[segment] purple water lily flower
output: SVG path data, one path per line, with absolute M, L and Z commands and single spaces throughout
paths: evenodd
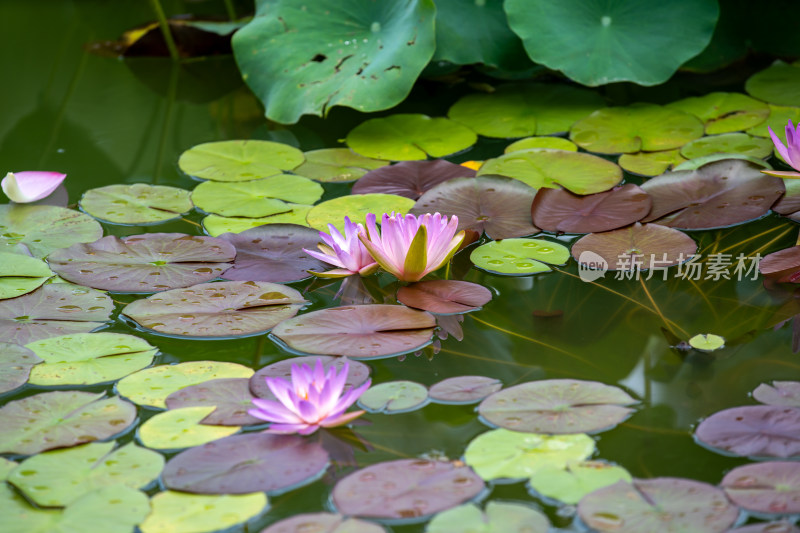
M 330 234 L 320 231 L 320 237 L 324 243 L 319 245 L 321 252 L 304 249 L 305 252 L 315 258 L 340 268 L 333 269 L 325 272 L 310 272 L 318 277 L 337 278 L 358 274 L 364 276 L 371 274 L 378 268 L 378 264 L 371 256 L 359 239 L 358 235 L 365 232 L 363 225 L 353 223 L 349 218 L 345 216 L 345 231 L 343 236 L 333 224 L 328 225 Z
M 17 203 L 28 203 L 40 200 L 50 195 L 63 181 L 66 177 L 66 174 L 56 172 L 38 171 L 25 171 L 13 173 L 9 171 L 0 184 L 3 191 L 10 200 Z
M 365 411 L 344 412 L 370 387 L 370 379 L 357 388 L 344 391 L 350 363 L 345 363 L 338 376 L 334 367 L 329 368 L 326 374 L 321 360 L 317 359 L 313 370 L 307 365 L 293 365 L 291 371 L 291 382 L 279 377 L 266 377 L 266 384 L 278 400 L 254 399 L 252 401 L 256 408 L 247 410 L 249 414 L 255 417 L 272 423 L 267 432 L 281 434 L 298 433 L 304 435 L 312 434 L 321 427 L 333 427 L 343 425 L 363 414 Z
M 789 120 L 785 130 L 786 138 L 786 145 L 783 144 L 780 139 L 768 125 L 768 129 L 773 142 L 777 151 L 786 163 L 796 170 L 800 171 L 800 122 L 796 129 L 791 120 Z M 764 170 L 763 173 L 783 178 L 800 178 L 800 172 Z

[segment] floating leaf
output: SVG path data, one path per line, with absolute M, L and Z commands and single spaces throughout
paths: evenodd
M 565 469 L 557 466 L 546 466 L 538 470 L 529 480 L 528 484 L 530 489 L 542 496 L 549 498 L 574 506 L 587 494 L 620 481 L 631 482 L 632 478 L 628 471 L 621 467 L 600 461 L 584 461 L 582 462 L 569 462 Z
M 688 344 L 699 351 L 710 352 L 723 348 L 725 343 L 725 338 L 712 334 L 698 334 L 689 339 Z
M 301 165 L 293 170 L 293 173 L 302 176 L 322 182 L 335 183 L 351 182 L 360 178 L 369 171 L 380 168 L 390 163 L 386 160 L 369 158 L 355 153 L 347 148 L 328 148 L 304 152 L 306 161 Z
M 684 158 L 693 159 L 713 154 L 732 154 L 747 155 L 757 158 L 764 158 L 769 156 L 773 150 L 772 140 L 753 136 L 743 133 L 727 133 L 727 134 L 708 136 L 689 142 L 681 148 L 680 153 Z
M 147 297 L 127 305 L 121 312 L 143 327 L 162 334 L 195 337 L 228 337 L 260 334 L 268 331 L 278 323 L 295 315 L 305 302 L 300 293 L 294 289 L 274 283 L 247 281 L 230 281 L 208 284 L 202 284 L 182 289 L 175 289 Z
M 405 161 L 371 171 L 364 175 L 352 188 L 352 194 L 362 194 L 377 193 L 398 195 L 416 200 L 426 192 L 440 184 L 455 178 L 474 177 L 477 172 L 461 165 L 457 165 L 444 160 L 439 159 L 427 161 Z
M 548 136 L 542 137 L 529 137 L 521 139 L 510 144 L 504 150 L 505 154 L 516 151 L 521 151 L 531 149 L 557 149 L 574 152 L 578 151 L 577 145 L 565 138 Z
M 32 368 L 29 383 L 42 386 L 69 385 L 84 385 L 115 381 L 150 365 L 158 350 L 144 340 L 133 335 L 105 332 L 98 333 L 80 333 L 50 338 L 33 342 L 26 346 L 45 362 Z
M 215 410 L 215 406 L 199 406 L 197 407 L 187 407 L 160 412 L 145 421 L 138 429 L 138 438 L 143 445 L 152 449 L 168 451 L 197 446 L 226 437 L 238 432 L 241 428 L 236 426 L 215 426 L 203 424 L 203 419 Z
M 328 232 L 328 224 L 333 224 L 340 232 L 344 232 L 344 217 L 348 216 L 352 222 L 365 224 L 366 215 L 373 212 L 379 219 L 381 214 L 395 212 L 399 214 L 406 214 L 414 205 L 414 200 L 400 196 L 387 194 L 359 194 L 339 197 L 325 201 L 315 206 L 308 212 L 307 218 L 308 226 Z
M 764 404 L 778 406 L 783 406 L 800 407 L 800 382 L 794 381 L 773 381 L 771 386 L 764 383 L 760 384 L 752 393 L 753 398 Z
M 764 103 L 739 93 L 714 92 L 702 96 L 686 98 L 667 104 L 667 107 L 687 112 L 699 118 L 704 122 L 706 135 L 712 135 L 721 134 L 745 130 L 758 125 L 765 121 L 769 115 L 769 106 Z
M 0 253 L 0 299 L 14 298 L 32 292 L 43 284 L 54 274 L 44 261 L 31 257 L 14 253 Z
M 346 142 L 353 151 L 362 155 L 374 158 L 398 161 L 423 160 L 429 157 L 443 157 L 466 149 L 474 145 L 478 137 L 472 130 L 454 121 L 441 117 L 433 118 L 420 114 L 395 114 L 384 117 L 369 119 L 356 126 L 347 136 Z
M 6 480 L 9 473 L 16 468 L 18 463 L 12 461 L 5 458 L 0 458 L 0 481 Z
M 800 513 L 800 463 L 781 461 L 770 461 L 765 463 L 748 464 L 736 467 L 726 474 L 720 484 L 730 500 L 747 511 L 768 515 L 783 514 L 795 514 Z
M 605 430 L 618 424 L 631 414 L 632 409 L 627 406 L 637 402 L 621 389 L 598 382 L 567 379 L 551 379 L 525 383 L 504 389 L 491 395 L 481 402 L 478 409 L 481 416 L 491 424 L 516 431 L 536 433 L 579 433 Z
M 268 399 L 276 399 L 266 383 L 265 377 L 281 377 L 291 381 L 291 366 L 298 366 L 307 365 L 312 369 L 317 361 L 321 362 L 326 373 L 333 367 L 338 375 L 347 361 L 348 364 L 348 372 L 345 383 L 346 387 L 356 388 L 365 382 L 370 374 L 370 368 L 365 364 L 358 361 L 345 359 L 341 357 L 319 356 L 308 356 L 291 358 L 268 365 L 257 371 L 250 379 L 250 390 L 256 397 Z
M 325 533 L 386 533 L 385 529 L 379 525 L 374 523 L 353 518 L 347 518 L 341 515 L 330 513 L 305 513 L 281 520 L 264 529 L 261 533 L 302 533 L 303 529 Z
M 432 402 L 450 404 L 468 404 L 477 402 L 482 400 L 489 395 L 502 389 L 502 383 L 500 380 L 484 376 L 474 376 L 464 375 L 445 379 L 433 385 L 429 389 L 428 394 Z
M 309 205 L 287 204 L 292 210 L 287 212 L 259 218 L 224 217 L 216 215 L 210 215 L 205 217 L 202 222 L 204 230 L 211 236 L 217 237 L 224 233 L 239 233 L 249 229 L 268 224 L 286 224 L 307 225 L 306 218 L 308 213 L 313 207 Z
M 800 246 L 794 246 L 768 254 L 759 261 L 759 270 L 764 276 L 775 280 L 780 283 L 797 283 L 800 279 Z
M 312 204 L 321 198 L 323 190 L 320 184 L 310 179 L 298 176 L 284 174 L 263 179 L 235 183 L 209 181 L 199 184 L 192 193 L 192 200 L 196 206 L 206 212 L 229 217 L 242 217 L 259 218 L 291 211 L 291 207 L 286 202 L 301 204 Z
M 718 450 L 736 455 L 750 457 L 773 457 L 786 458 L 800 456 L 800 408 L 768 405 L 750 405 L 727 409 L 714 413 L 699 424 L 695 431 L 695 436 L 701 443 Z
M 439 314 L 455 314 L 473 311 L 480 308 L 491 300 L 492 294 L 490 290 L 478 284 L 455 280 L 433 280 L 419 282 L 399 288 L 397 295 L 397 300 L 407 306 Z
M 777 522 L 761 522 L 729 530 L 728 533 L 800 533 L 800 527 L 787 521 L 779 521 Z
M 410 521 L 420 521 L 429 516 L 471 500 L 484 491 L 484 483 L 469 467 L 448 462 L 419 459 L 401 459 L 372 465 L 354 472 L 338 481 L 332 492 L 332 502 L 336 509 L 344 515 Z
M 800 99 L 800 68 L 778 61 L 769 67 L 752 75 L 745 83 L 745 89 L 751 96 L 775 105 L 790 106 L 796 106 Z
M 257 516 L 263 512 L 267 505 L 267 496 L 263 493 L 256 493 L 241 495 L 200 495 L 171 491 L 164 491 L 156 494 L 151 500 L 152 511 L 139 526 L 143 533 L 208 533 L 227 529 Z
M 623 154 L 618 158 L 618 163 L 621 168 L 630 173 L 642 176 L 650 177 L 660 175 L 676 165 L 686 161 L 680 154 L 680 149 L 673 149 L 655 152 L 640 152 L 632 154 Z
M 426 527 L 425 533 L 547 533 L 550 529 L 550 523 L 546 516 L 539 511 L 529 506 L 513 503 L 490 501 L 486 505 L 485 513 L 476 504 L 466 504 L 437 514 Z
M 540 469 L 550 466 L 564 469 L 570 461 L 582 461 L 591 456 L 595 449 L 595 441 L 584 433 L 565 435 L 549 435 L 518 432 L 500 428 L 479 435 L 469 443 L 464 453 L 464 460 L 485 480 L 527 478 L 536 474 Z
M 137 184 L 129 185 L 117 184 L 88 190 L 83 195 L 80 201 L 80 206 L 82 210 L 96 218 L 112 223 L 121 224 L 151 224 L 163 222 L 176 218 L 190 211 L 193 207 L 189 191 L 173 187 L 144 184 Z
M 103 230 L 99 223 L 89 215 L 61 207 L 30 205 L 6 204 L 0 206 L 0 245 L 4 246 L 24 244 L 33 256 L 40 258 L 46 257 L 54 250 L 68 247 L 76 243 L 92 242 L 103 236 Z
M 269 141 L 253 140 L 230 140 L 197 145 L 182 153 L 177 164 L 184 173 L 194 177 L 213 181 L 232 182 L 249 181 L 281 174 L 283 170 L 290 170 L 303 163 L 304 157 L 301 151 L 289 145 Z
M 737 159 L 749 162 L 761 168 L 771 170 L 772 166 L 762 159 L 743 154 L 727 153 L 715 153 L 689 160 L 686 160 L 681 163 L 674 166 L 673 171 L 695 170 L 707 164 L 719 161 Z
M 215 425 L 243 426 L 248 425 L 263 424 L 263 421 L 247 414 L 248 409 L 253 408 L 252 401 L 254 397 L 251 393 L 249 388 L 250 378 L 220 378 L 184 387 L 166 396 L 165 403 L 168 409 L 202 406 L 212 406 L 216 408 L 212 413 L 202 420 L 202 424 Z
M 244 494 L 254 492 L 275 493 L 305 485 L 318 478 L 329 465 L 329 456 L 318 441 L 309 440 L 296 435 L 275 435 L 264 433 L 231 436 L 187 450 L 172 458 L 167 464 L 162 477 L 164 485 L 169 489 L 202 494 Z
M 32 367 L 42 361 L 33 351 L 21 345 L 10 343 L 0 341 L 0 394 L 10 391 L 19 387 L 26 383 Z
M 780 106 L 768 104 L 770 112 L 769 116 L 766 121 L 747 130 L 746 133 L 761 137 L 770 137 L 768 126 L 785 144 L 785 128 L 789 120 L 794 124 L 800 123 L 800 107 Z
M 362 394 L 358 401 L 358 405 L 369 412 L 391 414 L 412 411 L 423 407 L 428 401 L 428 392 L 425 386 L 414 382 L 402 380 L 381 383 L 370 387 L 367 391 Z
M 38 394 L 10 402 L 0 408 L 0 427 L 4 428 L 0 436 L 0 452 L 28 455 L 55 448 L 65 447 L 108 438 L 125 430 L 134 422 L 136 415 L 136 407 L 116 397 L 105 398 L 103 394 L 75 391 L 52 391 Z
M 494 273 L 509 275 L 526 275 L 551 271 L 547 264 L 562 265 L 569 259 L 569 249 L 560 244 L 540 239 L 505 239 L 487 243 L 476 248 L 471 252 L 470 259 L 476 267 Z

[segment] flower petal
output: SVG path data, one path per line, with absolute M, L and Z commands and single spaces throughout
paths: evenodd
M 40 200 L 50 195 L 66 178 L 66 174 L 54 172 L 36 171 L 24 171 L 15 173 L 9 172 L 0 184 L 3 191 L 10 200 L 17 203 L 27 203 Z

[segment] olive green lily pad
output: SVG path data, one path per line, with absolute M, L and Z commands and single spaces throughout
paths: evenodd
M 375 159 L 358 154 L 347 148 L 327 148 L 305 152 L 306 161 L 301 165 L 293 170 L 294 174 L 312 179 L 320 182 L 337 183 L 351 182 L 357 180 L 369 171 L 388 165 L 389 161 L 381 159 Z
M 571 141 L 561 137 L 545 136 L 540 137 L 529 137 L 521 139 L 510 144 L 504 149 L 504 153 L 533 149 L 558 149 L 567 151 L 578 152 L 578 147 Z
M 745 83 L 745 89 L 751 96 L 772 104 L 783 106 L 796 106 L 800 100 L 800 67 L 778 61 L 766 69 L 752 75 Z
M 32 368 L 29 383 L 42 386 L 95 384 L 117 380 L 148 366 L 158 350 L 142 339 L 133 335 L 105 332 L 97 333 L 80 333 L 50 338 L 30 343 L 26 346 L 45 362 Z
M 605 105 L 599 94 L 583 88 L 561 84 L 517 84 L 503 86 L 490 93 L 475 93 L 463 97 L 452 106 L 448 113 L 449 118 L 467 126 L 483 136 L 502 138 L 512 138 L 536 135 L 549 135 L 567 132 L 574 123 Z
M 382 383 L 371 387 L 361 395 L 358 401 L 358 405 L 369 412 L 386 414 L 408 412 L 418 409 L 428 403 L 428 392 L 425 386 L 414 382 L 402 380 Z
M 569 258 L 569 249 L 560 244 L 540 239 L 528 239 L 514 238 L 490 242 L 474 249 L 470 255 L 470 259 L 476 267 L 494 273 L 508 275 L 526 275 L 551 271 L 547 264 L 560 265 L 565 264 Z
M 262 492 L 242 495 L 200 495 L 171 491 L 157 493 L 151 500 L 152 511 L 139 526 L 143 533 L 204 533 L 225 530 L 259 515 L 264 511 L 267 505 L 267 496 Z
M 103 229 L 95 219 L 84 213 L 56 206 L 5 204 L 0 206 L 0 246 L 24 244 L 33 256 L 41 258 L 46 257 L 54 250 L 68 247 L 76 243 L 95 241 L 103 236 Z
M 291 207 L 285 203 L 312 204 L 322 197 L 323 191 L 321 184 L 307 178 L 286 174 L 245 182 L 215 182 L 209 181 L 199 184 L 192 193 L 192 200 L 196 206 L 206 212 L 228 217 L 242 217 L 259 218 L 290 211 Z
M 770 111 L 769 117 L 762 123 L 747 130 L 746 133 L 761 137 L 770 137 L 768 127 L 786 144 L 785 133 L 785 128 L 790 119 L 794 125 L 800 123 L 800 107 L 780 106 L 772 104 L 768 104 Z
M 693 159 L 717 153 L 731 153 L 747 155 L 752 157 L 761 158 L 769 157 L 773 150 L 773 142 L 769 139 L 752 136 L 745 133 L 728 133 L 719 135 L 708 136 L 689 142 L 681 148 L 680 153 L 685 159 Z
M 175 450 L 197 446 L 226 437 L 238 432 L 241 428 L 237 426 L 215 426 L 203 424 L 202 420 L 215 410 L 215 406 L 198 406 L 173 409 L 156 414 L 139 426 L 137 434 L 141 443 L 148 448 L 159 450 Z
M 749 162 L 759 167 L 766 169 L 772 170 L 772 166 L 763 159 L 744 154 L 728 153 L 716 153 L 704 156 L 693 159 L 684 161 L 674 166 L 672 170 L 676 171 L 689 170 L 695 170 L 707 164 L 727 159 L 737 159 Z M 790 183 L 795 180 L 789 180 Z
M 725 344 L 725 340 L 723 337 L 713 334 L 698 334 L 689 339 L 688 344 L 699 351 L 710 352 L 723 348 Z
M 303 533 L 303 529 L 325 533 L 386 533 L 386 529 L 375 523 L 354 518 L 348 518 L 338 514 L 328 513 L 304 513 L 278 521 L 260 532 L 263 533 Z
M 464 454 L 464 460 L 480 476 L 485 480 L 530 478 L 543 468 L 548 467 L 565 468 L 569 462 L 586 460 L 595 450 L 595 440 L 583 433 L 563 435 L 550 435 L 531 433 L 524 433 L 498 428 L 479 435 L 468 444 Z
M 0 457 L 0 481 L 5 481 L 9 473 L 17 467 L 18 463 L 5 458 Z
M 758 125 L 766 120 L 770 112 L 767 104 L 739 93 L 714 92 L 703 96 L 687 98 L 667 104 L 667 107 L 680 110 L 691 114 L 699 118 L 704 122 L 706 135 L 713 135 L 741 131 Z
M 539 511 L 529 506 L 516 503 L 491 501 L 486 504 L 485 511 L 481 511 L 480 507 L 474 504 L 466 504 L 437 514 L 426 527 L 425 533 L 547 533 L 550 529 L 550 523 L 546 516 Z
M 160 408 L 167 408 L 166 399 L 173 393 L 186 387 L 203 383 L 212 380 L 226 378 L 248 378 L 254 374 L 253 370 L 238 364 L 226 362 L 206 361 L 191 361 L 170 365 L 162 365 L 142 370 L 124 378 L 116 385 L 116 392 L 138 405 Z
M 352 222 L 365 224 L 366 214 L 373 213 L 380 219 L 381 214 L 394 212 L 401 214 L 407 214 L 415 204 L 414 200 L 401 196 L 391 194 L 371 193 L 366 194 L 343 196 L 325 201 L 315 206 L 308 212 L 307 219 L 308 225 L 317 229 L 328 231 L 327 225 L 332 224 L 343 233 L 344 229 L 344 217 L 348 216 Z
M 46 282 L 53 274 L 47 264 L 41 260 L 23 255 L 11 253 L 0 253 L 0 299 L 14 298 L 32 292 Z
M 291 211 L 286 212 L 259 218 L 239 217 L 224 217 L 217 215 L 210 215 L 205 217 L 202 221 L 203 227 L 207 234 L 216 237 L 224 233 L 240 233 L 252 228 L 267 224 L 285 224 L 308 225 L 306 219 L 308 212 L 312 209 L 312 205 L 303 205 L 287 203 Z
M 679 148 L 656 152 L 640 152 L 632 154 L 623 154 L 619 157 L 618 162 L 619 166 L 626 171 L 637 175 L 649 177 L 660 175 L 676 165 L 685 161 L 684 157 L 681 156 Z
M 441 157 L 470 148 L 478 140 L 475 132 L 460 123 L 441 117 L 433 118 L 419 114 L 397 114 L 384 117 L 369 119 L 357 126 L 347 135 L 346 142 L 354 152 L 369 157 L 394 161 L 423 160 L 429 156 Z
M 508 153 L 495 159 L 487 160 L 478 171 L 478 176 L 489 174 L 505 176 L 519 180 L 536 189 L 543 187 L 557 188 L 561 186 L 577 194 L 590 194 L 607 190 L 620 182 L 622 178 L 622 171 L 616 164 L 591 154 L 571 152 L 560 150 L 546 150 L 530 149 Z
M 31 369 L 42 361 L 33 351 L 21 345 L 10 343 L 0 341 L 0 394 L 10 391 L 19 387 L 27 382 Z
M 595 112 L 574 125 L 570 133 L 570 139 L 587 151 L 606 154 L 631 153 L 642 151 L 662 151 L 681 147 L 688 142 L 701 137 L 704 131 L 704 125 L 697 117 L 685 112 L 651 104 L 635 104 L 630 106 L 606 108 Z
M 182 153 L 178 162 L 180 169 L 190 176 L 206 180 L 229 182 L 249 181 L 281 174 L 285 170 L 292 170 L 304 162 L 303 152 L 287 144 L 258 140 L 230 140 L 197 145 Z
M 565 468 L 560 468 L 556 466 L 546 466 L 537 471 L 528 481 L 528 487 L 540 495 L 549 498 L 571 505 L 575 505 L 587 494 L 593 491 L 620 481 L 632 482 L 632 478 L 629 472 L 622 467 L 599 461 L 569 462 Z
M 109 222 L 119 224 L 152 224 L 167 221 L 178 217 L 190 211 L 193 207 L 189 191 L 173 187 L 144 184 L 127 185 L 117 184 L 88 190 L 83 195 L 80 201 L 81 209 L 96 218 Z
M 9 474 L 8 481 L 24 493 L 26 497 L 38 505 L 46 507 L 67 506 L 85 494 L 102 487 L 119 484 L 136 489 L 147 485 L 158 477 L 164 465 L 163 455 L 130 443 L 116 449 L 113 442 L 91 443 L 69 448 L 49 451 L 26 459 Z

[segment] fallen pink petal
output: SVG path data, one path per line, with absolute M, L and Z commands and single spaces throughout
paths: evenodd
M 66 174 L 56 172 L 42 171 L 25 171 L 14 173 L 10 171 L 0 183 L 3 191 L 10 200 L 17 203 L 28 203 L 37 201 L 47 197 L 65 180 Z

